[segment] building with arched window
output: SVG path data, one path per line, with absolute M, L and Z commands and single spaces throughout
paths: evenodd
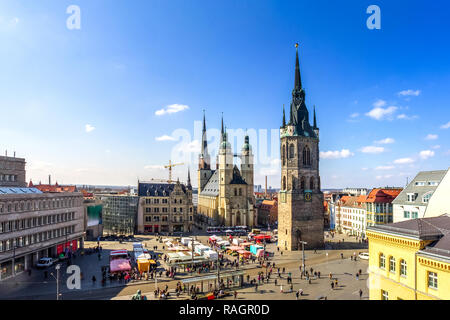
M 257 216 L 256 203 L 254 193 L 254 165 L 252 149 L 250 144 L 248 135 L 245 136 L 240 156 L 233 154 L 228 138 L 227 133 L 222 123 L 221 138 L 215 170 L 211 168 L 210 158 L 207 147 L 206 130 L 206 121 L 204 116 L 203 123 L 203 131 L 201 152 L 199 156 L 198 183 L 198 206 L 197 211 L 198 217 L 209 225 L 238 226 L 244 226 L 252 227 L 257 224 Z M 241 162 L 240 169 L 233 162 L 235 156 L 240 157 Z
M 280 145 L 282 158 L 281 179 L 281 188 L 278 199 L 278 231 L 279 235 L 278 246 L 284 250 L 297 250 L 301 248 L 300 241 L 307 242 L 306 248 L 322 248 L 324 244 L 323 234 L 324 228 L 324 219 L 323 194 L 320 189 L 319 160 L 319 130 L 317 126 L 315 111 L 312 127 L 309 120 L 309 112 L 305 103 L 305 93 L 301 82 L 298 52 L 297 48 L 296 57 L 295 80 L 290 111 L 290 121 L 286 122 L 285 111 L 283 107 L 283 118 L 280 130 Z

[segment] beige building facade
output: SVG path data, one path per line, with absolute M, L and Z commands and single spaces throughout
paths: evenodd
M 138 207 L 137 232 L 142 234 L 149 233 L 168 233 L 181 232 L 186 233 L 192 231 L 194 222 L 194 208 L 192 198 L 192 188 L 190 182 L 190 177 L 188 177 L 188 184 L 185 185 L 178 182 L 174 184 L 163 184 L 139 182 L 138 187 L 139 203 Z
M 221 141 L 216 166 L 216 170 L 211 170 L 210 159 L 207 148 L 206 133 L 206 121 L 204 116 L 203 123 L 202 149 L 199 158 L 198 181 L 199 190 L 197 213 L 203 221 L 210 225 L 235 226 L 245 226 L 252 227 L 257 224 L 257 211 L 255 208 L 255 199 L 253 191 L 254 185 L 254 164 L 252 151 L 247 134 L 244 139 L 244 144 L 239 155 L 234 155 L 231 149 L 231 145 L 228 141 L 227 134 L 224 129 L 222 119 Z M 240 169 L 233 162 L 235 156 L 240 157 L 241 163 Z

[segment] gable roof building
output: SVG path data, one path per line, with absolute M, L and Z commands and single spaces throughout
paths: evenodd
M 393 202 L 394 208 L 394 223 L 416 218 L 424 218 L 426 209 L 431 198 L 434 193 L 449 170 L 437 170 L 435 171 L 425 171 L 419 172 L 416 176 L 396 198 Z M 438 214 L 442 214 L 445 212 L 441 212 Z

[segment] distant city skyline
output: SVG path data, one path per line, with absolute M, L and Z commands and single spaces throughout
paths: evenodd
M 81 30 L 69 30 L 66 25 L 68 1 L 33 3 L 22 1 L 1 1 L 0 6 L 0 113 L 0 152 L 26 159 L 27 181 L 47 183 L 49 173 L 59 184 L 135 186 L 138 180 L 168 179 L 168 170 L 163 168 L 178 151 L 189 154 L 189 161 L 173 169 L 173 177 L 186 182 L 189 167 L 193 186 L 197 187 L 197 159 L 202 116 L 205 109 L 208 130 L 219 130 L 222 113 L 229 132 L 255 132 L 249 143 L 259 152 L 255 156 L 255 185 L 264 185 L 265 174 L 272 188 L 280 188 L 279 137 L 271 140 L 271 131 L 279 132 L 284 104 L 288 113 L 294 83 L 295 43 L 299 43 L 301 75 L 311 119 L 314 105 L 320 130 L 320 167 L 322 188 L 403 186 L 420 171 L 448 169 L 450 161 L 450 115 L 448 91 L 450 80 L 449 44 L 447 39 L 449 3 L 441 3 L 440 8 L 418 1 L 378 1 L 382 17 L 381 30 L 368 30 L 366 24 L 368 3 L 357 1 L 334 3 L 327 1 L 224 1 L 187 3 L 180 0 L 125 3 L 81 1 Z M 243 142 L 238 138 L 232 142 L 234 152 L 239 152 Z M 214 149 L 218 143 L 208 132 L 209 146 Z M 187 131 L 191 140 L 182 140 Z

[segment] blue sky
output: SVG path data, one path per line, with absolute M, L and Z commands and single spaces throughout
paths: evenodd
M 301 74 L 309 111 L 315 104 L 320 131 L 321 171 L 322 183 L 325 188 L 355 186 L 402 186 L 420 170 L 447 169 L 450 162 L 450 111 L 448 107 L 450 82 L 449 44 L 448 40 L 450 3 L 442 1 L 251 1 L 237 0 L 215 1 L 111 1 L 63 0 L 17 1 L 7 0 L 0 2 L 0 149 L 27 159 L 27 178 L 37 182 L 51 174 L 60 183 L 134 185 L 138 179 L 167 178 L 168 172 L 160 168 L 178 151 L 191 152 L 188 158 L 195 187 L 198 133 L 194 132 L 194 123 L 201 120 L 205 108 L 208 129 L 218 129 L 222 111 L 228 128 L 259 132 L 250 142 L 259 151 L 264 136 L 258 130 L 277 130 L 281 123 L 283 103 L 288 110 L 294 81 L 295 42 L 299 42 Z M 278 138 L 269 145 L 270 157 L 262 162 L 258 151 L 255 178 L 256 184 L 263 184 L 265 174 L 269 174 L 269 185 L 279 187 Z M 373 3 L 381 7 L 381 30 L 368 30 L 366 8 Z M 78 5 L 81 11 L 81 30 L 69 30 L 66 25 L 68 5 Z M 186 180 L 187 164 L 174 169 L 174 176 Z M 189 140 L 171 141 L 189 133 Z M 160 112 L 170 107 L 177 113 Z M 237 138 L 235 149 L 242 145 Z

